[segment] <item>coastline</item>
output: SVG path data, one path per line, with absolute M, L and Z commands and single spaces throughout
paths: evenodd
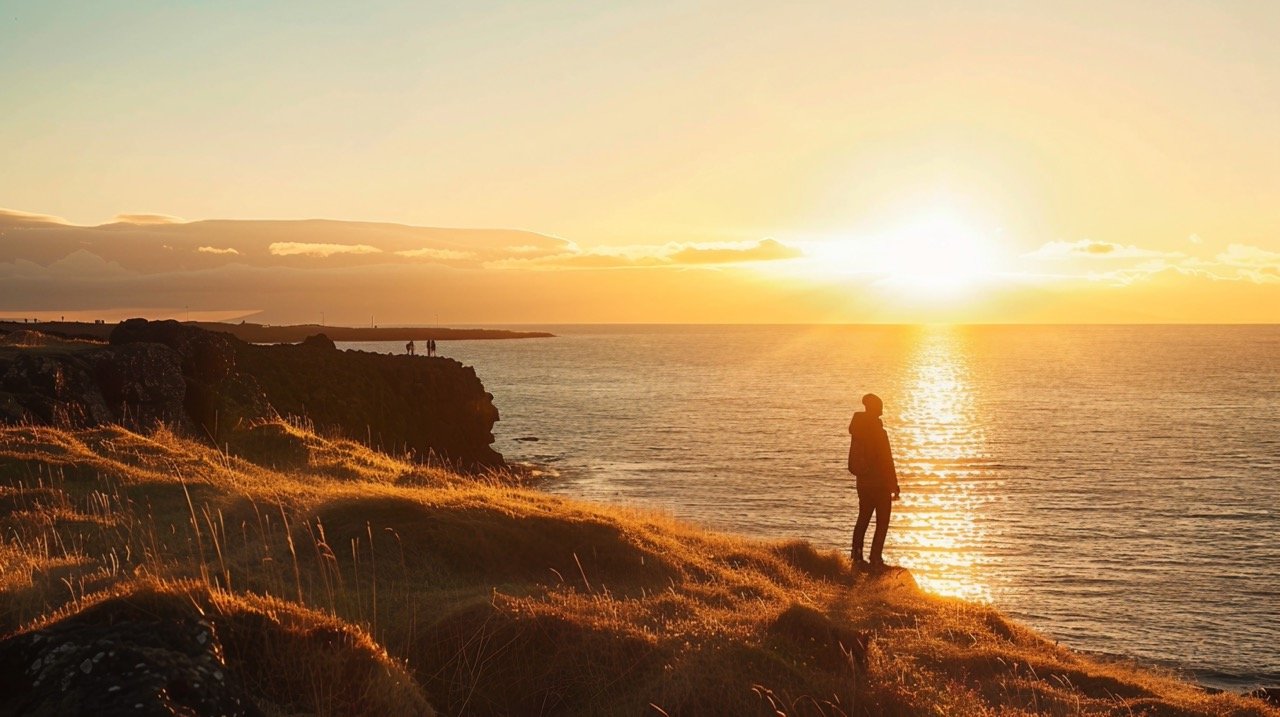
M 99 651 L 146 652 L 136 636 L 109 627 L 122 621 L 182 643 L 185 626 L 199 616 L 216 640 L 194 665 L 138 658 L 155 679 L 173 679 L 209 663 L 234 679 L 184 695 L 205 704 L 247 699 L 273 711 L 329 711 L 348 703 L 352 714 L 525 713 L 547 709 L 564 713 L 635 714 L 655 705 L 666 713 L 755 713 L 765 706 L 789 714 L 985 715 L 995 712 L 1277 717 L 1263 700 L 1193 685 L 1183 671 L 1154 667 L 1134 658 L 1069 650 L 989 605 L 927 593 L 905 569 L 872 576 L 852 569 L 844 555 L 795 539 L 743 537 L 645 510 L 555 495 L 530 485 L 531 473 L 494 469 L 465 475 L 435 460 L 421 462 L 371 449 L 358 432 L 343 438 L 299 420 L 254 413 L 244 425 L 225 425 L 216 444 L 172 426 L 124 428 L 110 421 L 75 428 L 57 419 L 0 428 L 0 527 L 18 540 L 1 543 L 0 686 L 21 710 L 54 699 L 55 675 L 86 700 L 102 700 L 103 683 L 87 680 Z M 260 379 L 272 403 L 296 415 L 277 386 L 286 373 L 301 396 L 333 383 L 335 406 L 368 392 L 351 380 L 330 381 L 337 360 L 426 369 L 449 360 L 339 352 L 317 338 L 298 346 L 245 348 L 271 367 L 235 364 Z M 193 373 L 183 387 L 179 358 L 207 359 L 222 337 L 172 322 L 124 326 L 110 346 L 153 346 L 141 357 L 173 351 L 171 408 L 190 407 Z M 368 676 L 353 679 L 329 672 L 335 658 Z M 31 353 L 31 369 L 53 366 L 49 349 Z M 337 635 L 312 646 L 298 640 L 306 634 Z M 226 398 L 231 384 L 209 383 L 209 391 Z M 488 665 L 482 674 L 463 670 L 458 661 Z M 141 689 L 105 667 L 102 676 Z M 472 398 L 488 397 L 478 380 Z
M 284 325 L 268 325 L 252 323 L 190 322 L 178 322 L 183 325 L 211 331 L 228 333 L 247 343 L 298 343 L 310 336 L 324 334 L 334 341 L 353 342 L 359 341 L 494 340 L 537 338 L 553 338 L 554 334 L 542 331 L 525 331 L 485 328 L 397 327 L 343 327 L 312 324 Z M 57 336 L 106 340 L 118 323 L 64 322 L 29 322 L 0 321 L 0 332 L 34 331 Z

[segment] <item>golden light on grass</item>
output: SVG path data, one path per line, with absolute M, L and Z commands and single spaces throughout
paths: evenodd
M 204 616 L 221 636 L 229 669 L 245 680 L 267 713 L 396 715 L 466 713 L 665 714 L 910 715 L 1110 715 L 1152 710 L 1171 715 L 1274 716 L 1261 702 L 1227 694 L 1211 695 L 1168 674 L 1073 653 L 1007 621 L 990 607 L 918 591 L 908 579 L 855 582 L 846 558 L 799 541 L 757 541 L 710 533 L 660 515 L 569 500 L 503 483 L 501 476 L 477 479 L 410 463 L 285 423 L 270 423 L 227 452 L 163 431 L 143 435 L 115 427 L 78 431 L 41 427 L 0 427 L 0 633 L 24 633 L 92 609 Z M 973 495 L 956 490 L 949 469 L 933 468 L 907 514 L 930 516 L 915 532 L 937 548 L 946 570 L 920 569 L 936 593 L 971 594 L 960 551 L 972 544 Z M 936 419 L 916 437 L 963 436 L 968 429 L 963 366 L 945 361 L 952 336 L 927 335 L 918 356 L 918 389 L 906 406 L 910 420 Z

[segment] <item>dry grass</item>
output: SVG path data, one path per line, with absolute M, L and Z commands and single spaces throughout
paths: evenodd
M 0 349 L 7 348 L 38 349 L 54 349 L 60 352 L 83 350 L 103 347 L 105 342 L 93 340 L 62 337 L 43 333 L 36 330 L 20 330 L 0 334 Z
M 905 580 L 854 581 L 844 558 L 795 542 L 771 544 L 709 533 L 655 514 L 574 502 L 511 485 L 512 475 L 475 479 L 385 456 L 350 441 L 324 439 L 297 425 L 275 421 L 257 426 L 220 450 L 161 431 L 144 436 L 118 428 L 73 431 L 33 427 L 0 428 L 0 633 L 19 631 L 125 599 L 159 611 L 195 604 L 221 622 L 234 661 L 270 713 L 420 714 L 428 701 L 445 714 L 1088 715 L 1278 715 L 1259 700 L 1204 692 L 1174 676 L 1128 664 L 1104 662 L 1060 648 L 983 606 L 926 595 Z

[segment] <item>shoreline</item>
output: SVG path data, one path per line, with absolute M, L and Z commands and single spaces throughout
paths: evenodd
M 1119 652 L 1093 648 L 1053 634 L 1048 627 L 993 601 L 970 601 L 996 610 L 1031 628 L 1065 648 L 1104 662 L 1135 664 L 1156 671 L 1169 671 L 1194 684 L 1209 694 L 1228 694 L 1251 695 L 1260 690 L 1274 690 L 1280 683 L 1280 674 L 1273 675 L 1260 667 L 1247 676 L 1207 664 L 1198 666 L 1173 658 L 1145 655 L 1135 651 Z M 521 483 L 522 487 L 573 500 L 599 503 L 625 509 L 629 504 L 582 496 L 576 493 L 547 490 L 548 486 L 565 477 L 564 471 L 549 464 L 530 458 L 504 453 L 511 467 L 515 467 L 530 480 Z M 664 502 L 649 502 L 640 506 L 640 510 L 655 510 L 708 532 L 727 534 L 746 540 L 764 541 L 793 539 L 787 535 L 771 535 L 731 529 L 686 516 L 680 517 L 672 509 L 672 505 Z M 840 552 L 840 548 L 811 541 L 816 549 Z M 521 437 L 509 441 L 523 445 L 531 438 Z M 921 591 L 942 598 L 951 598 L 920 587 Z M 569 468 L 569 478 L 575 475 L 574 469 Z M 537 443 L 542 438 L 532 438 Z
M 40 527 L 92 545 L 82 569 L 96 569 L 92 555 L 142 554 L 133 571 L 99 584 L 88 605 L 100 600 L 113 611 L 137 599 L 187 603 L 223 599 L 242 607 L 261 595 L 287 596 L 291 610 L 328 609 L 344 628 L 424 667 L 397 680 L 452 711 L 453 685 L 435 681 L 456 653 L 499 619 L 516 649 L 485 696 L 518 712 L 533 704 L 505 687 L 542 648 L 529 637 L 557 624 L 574 646 L 556 672 L 532 680 L 533 691 L 581 678 L 582 665 L 612 660 L 657 679 L 656 664 L 687 664 L 692 676 L 715 675 L 716 700 L 747 707 L 745 686 L 767 683 L 806 694 L 833 694 L 849 704 L 879 704 L 907 714 L 957 707 L 953 714 L 983 714 L 992 706 L 1091 705 L 1090 713 L 1107 714 L 1118 698 L 1131 708 L 1159 704 L 1175 715 L 1269 715 L 1235 699 L 1275 699 L 1268 670 L 1227 673 L 1119 650 L 1089 650 L 1062 642 L 994 604 L 924 591 L 905 568 L 878 577 L 852 570 L 841 553 L 806 539 L 736 530 L 673 515 L 671 506 L 636 507 L 575 493 L 556 493 L 523 457 L 481 478 L 359 444 L 360 435 L 337 436 L 318 423 L 291 423 L 279 418 L 228 430 L 210 445 L 199 440 L 200 431 L 131 429 L 114 424 L 73 428 L 55 421 L 47 429 L 21 423 L 0 434 L 0 460 L 14 500 L 7 519 L 21 523 L 51 506 Z M 236 365 L 257 377 L 282 415 L 304 415 L 289 400 L 302 392 L 309 422 L 323 417 L 315 390 L 338 375 L 333 343 L 309 341 L 297 346 L 263 347 L 236 353 Z M 46 638 L 85 618 L 61 616 L 58 585 L 38 577 L 62 570 L 55 554 L 20 553 L 33 567 L 29 589 L 42 600 L 24 620 L 0 630 L 0 653 L 21 654 L 12 664 L 33 664 Z M 219 337 L 171 322 L 121 326 L 105 351 L 122 351 L 116 363 L 90 362 L 99 377 L 120 374 L 131 344 L 160 343 L 183 356 L 216 356 Z M 385 625 L 416 625 L 416 614 L 381 613 L 340 583 L 418 604 L 425 601 L 446 618 L 427 626 L 443 651 L 388 639 Z M 176 532 L 185 520 L 201 531 L 196 515 L 220 511 L 261 533 L 254 540 L 207 525 L 219 541 L 216 565 L 204 554 L 199 535 Z M 103 494 L 110 486 L 130 498 L 101 526 L 56 511 Z M 701 696 L 623 689 L 608 702 L 647 701 L 693 710 Z M 164 558 L 165 566 L 147 564 L 148 545 L 121 544 L 120 523 L 130 525 L 129 535 L 177 535 L 149 553 Z M 269 539 L 256 502 L 279 500 L 285 484 L 293 497 L 279 505 L 281 534 Z M 496 584 L 512 602 L 477 612 L 455 589 L 493 597 Z M 290 540 L 316 541 L 317 564 L 302 574 Z M 1032 701 L 1007 687 L 1024 664 L 1049 677 L 1028 682 Z M 353 397 L 372 393 L 350 377 L 330 382 L 349 387 L 342 414 L 363 415 Z M 52 486 L 26 487 L 53 463 L 63 467 Z M 130 512 L 133 504 L 163 505 L 166 492 L 174 501 L 163 515 Z M 353 546 L 350 564 L 327 549 L 331 540 Z M 224 401 L 238 394 L 234 383 L 208 384 Z M 184 478 L 198 475 L 203 491 L 192 504 Z M 855 674 L 869 676 L 850 687 L 845 673 L 853 654 Z M 221 628 L 243 619 L 233 610 L 214 619 Z M 378 362 L 397 367 L 421 363 L 390 355 Z M 587 712 L 600 711 L 590 695 L 577 695 Z M 417 385 L 411 377 L 392 373 L 394 386 Z M 972 697 L 965 710 L 950 702 L 957 693 Z M 142 572 L 159 578 L 158 584 L 130 580 Z M 512 442 L 541 442 L 535 433 L 522 433 Z M 378 547 L 379 526 L 395 538 Z M 39 702 L 41 678 L 26 693 Z M 716 662 L 726 639 L 734 653 Z M 939 686 L 936 694 L 916 692 L 925 683 Z M 172 491 L 176 465 L 183 498 Z M 31 349 L 46 367 L 50 352 Z M 430 587 L 443 574 L 450 589 Z M 601 631 L 599 606 L 611 617 Z M 199 574 L 204 582 L 178 583 Z M 910 628 L 897 617 L 914 616 Z
M 450 340 L 502 340 L 536 338 L 555 338 L 554 334 L 542 331 L 522 331 L 487 328 L 396 327 L 345 327 L 314 324 L 274 325 L 241 322 L 237 324 L 214 322 L 188 321 L 180 324 L 210 331 L 228 333 L 246 342 L 259 344 L 298 343 L 310 336 L 324 334 L 334 341 L 355 342 Z M 66 337 L 106 340 L 118 323 L 97 323 L 73 321 L 56 321 L 28 322 L 0 321 L 0 332 L 31 331 Z

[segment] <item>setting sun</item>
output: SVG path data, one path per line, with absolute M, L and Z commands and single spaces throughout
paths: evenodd
M 999 269 L 1000 258 L 990 238 L 945 211 L 933 211 L 925 214 L 897 231 L 889 233 L 872 252 L 873 264 L 878 260 L 878 268 L 885 273 L 889 284 L 911 290 L 943 294 L 976 287 L 990 280 Z
M 908 298 L 923 299 L 950 299 L 958 295 L 977 292 L 998 278 L 1008 262 L 994 236 L 949 208 L 931 207 L 875 231 L 815 240 L 805 245 L 805 257 L 777 268 L 781 271 L 821 281 L 834 277 L 866 277 L 876 285 Z

